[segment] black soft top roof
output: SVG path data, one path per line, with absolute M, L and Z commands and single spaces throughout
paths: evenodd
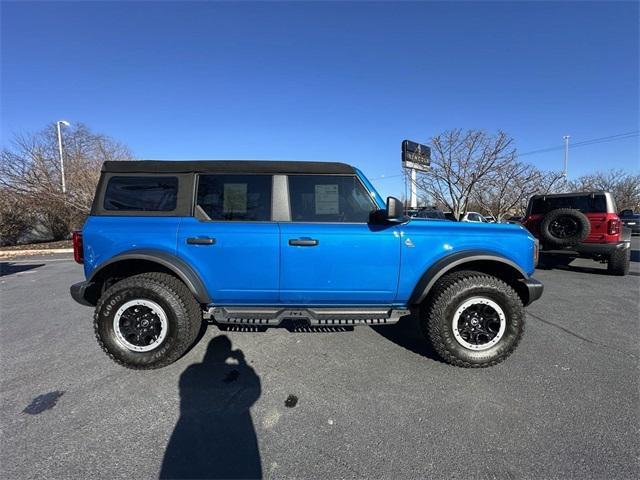
M 145 160 L 141 161 L 105 161 L 102 167 L 102 172 L 125 173 L 189 173 L 193 172 L 222 173 L 251 173 L 274 174 L 353 174 L 355 171 L 353 167 L 344 163 L 330 162 L 284 161 L 261 161 L 227 160 L 169 161 L 160 161 Z

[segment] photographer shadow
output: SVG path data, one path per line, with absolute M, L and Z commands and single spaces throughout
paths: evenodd
M 241 350 L 232 350 L 232 344 L 227 336 L 223 335 L 211 339 L 202 362 L 189 366 L 181 376 L 179 384 L 181 399 L 180 416 L 166 449 L 159 478 L 261 478 L 262 474 L 257 438 L 249 409 L 261 395 L 260 379 L 252 368 L 248 366 Z

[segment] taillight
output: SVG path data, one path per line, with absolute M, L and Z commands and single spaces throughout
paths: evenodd
M 82 264 L 84 259 L 83 251 L 83 247 L 82 232 L 80 231 L 74 231 L 72 234 L 73 247 L 74 255 L 74 260 L 78 263 Z
M 620 220 L 616 218 L 617 219 L 613 219 L 609 220 L 608 225 L 608 234 L 611 235 L 616 235 L 620 233 Z

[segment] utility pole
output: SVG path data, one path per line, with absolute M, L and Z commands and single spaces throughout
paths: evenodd
M 569 140 L 570 136 L 569 135 L 565 135 L 563 136 L 564 144 L 564 166 L 563 175 L 566 179 L 568 172 L 568 166 L 569 144 Z
M 58 142 L 60 162 L 61 171 L 61 175 L 62 193 L 65 194 L 66 192 L 65 176 L 64 169 L 64 164 L 63 151 L 61 129 L 61 125 L 70 126 L 70 123 L 64 120 L 60 120 L 56 122 L 57 128 Z

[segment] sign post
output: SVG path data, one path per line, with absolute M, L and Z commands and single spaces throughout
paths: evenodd
M 417 208 L 417 186 L 416 184 L 418 171 L 428 171 L 431 159 L 431 152 L 430 147 L 408 140 L 404 140 L 402 143 L 402 165 L 404 169 L 410 169 L 411 187 L 410 208 Z

